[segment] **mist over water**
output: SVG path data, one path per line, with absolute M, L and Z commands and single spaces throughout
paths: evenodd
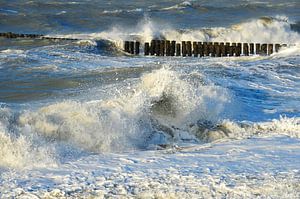
M 229 139 L 242 139 L 259 135 L 271 136 L 284 135 L 299 139 L 300 131 L 300 64 L 299 57 L 300 53 L 299 14 L 300 4 L 296 1 L 276 1 L 262 2 L 240 1 L 236 3 L 229 1 L 155 1 L 148 2 L 106 1 L 57 1 L 47 2 L 41 1 L 15 2 L 1 1 L 0 6 L 0 32 L 11 31 L 21 33 L 42 33 L 50 36 L 81 39 L 75 42 L 63 41 L 11 40 L 0 38 L 0 42 L 4 44 L 0 46 L 0 166 L 7 168 L 19 168 L 34 166 L 56 165 L 69 159 L 96 153 L 111 152 L 121 153 L 133 150 L 148 150 L 159 144 L 205 143 Z M 188 40 L 193 41 L 279 43 L 287 43 L 287 47 L 268 57 L 262 56 L 210 58 L 200 58 L 127 56 L 121 52 L 124 40 L 137 39 L 145 43 L 155 38 L 181 41 Z

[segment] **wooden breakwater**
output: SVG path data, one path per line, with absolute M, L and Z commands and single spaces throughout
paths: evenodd
M 278 52 L 281 47 L 286 47 L 287 44 L 251 43 L 210 42 L 183 41 L 179 43 L 175 41 L 163 40 L 151 40 L 153 41 L 144 43 L 144 55 L 147 56 L 151 55 L 154 56 L 180 56 L 187 57 L 185 56 L 203 57 L 208 56 L 215 57 L 238 56 L 261 55 L 270 55 L 274 53 L 274 52 Z M 140 41 L 124 41 L 124 51 L 130 54 L 139 55 L 140 51 Z
M 247 43 L 213 42 L 207 42 L 185 41 L 179 42 L 167 40 L 151 40 L 153 41 L 144 43 L 144 55 L 147 56 L 151 55 L 154 56 L 180 56 L 187 57 L 185 56 L 203 57 L 208 56 L 215 57 L 238 56 L 261 55 L 270 55 L 275 52 L 278 52 L 281 47 L 287 46 L 287 44 L 253 43 Z M 80 39 L 72 38 L 68 38 L 52 37 L 40 34 L 20 34 L 9 32 L 3 32 L 5 33 L 0 33 L 0 37 L 12 39 L 17 38 L 34 39 L 61 40 L 68 40 L 75 41 Z M 140 46 L 141 46 L 139 41 L 124 41 L 124 51 L 129 54 L 138 55 L 140 54 Z
M 10 39 L 22 38 L 27 39 L 39 39 L 56 40 L 68 40 L 75 41 L 79 39 L 69 38 L 52 37 L 51 37 L 40 34 L 21 34 L 9 32 L 3 32 L 5 33 L 0 33 L 0 37 L 2 37 Z

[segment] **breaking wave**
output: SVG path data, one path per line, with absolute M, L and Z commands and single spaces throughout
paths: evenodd
M 110 41 L 109 45 L 122 49 L 123 47 L 123 41 L 128 40 L 138 40 L 142 42 L 148 42 L 154 39 L 158 39 L 176 40 L 177 42 L 184 41 L 191 41 L 232 42 L 270 43 L 285 43 L 292 46 L 296 44 L 299 48 L 300 36 L 298 31 L 297 33 L 297 24 L 290 22 L 288 18 L 284 16 L 268 17 L 263 17 L 258 19 L 254 19 L 236 24 L 229 27 L 202 28 L 198 29 L 183 29 L 181 30 L 175 29 L 169 24 L 163 24 L 160 22 L 155 22 L 146 16 L 138 23 L 137 27 L 129 28 L 118 26 L 113 27 L 109 30 L 98 33 L 84 34 L 58 35 L 54 37 L 64 37 L 81 39 L 80 43 L 88 43 L 91 45 L 95 45 L 101 48 L 106 42 L 98 43 L 94 41 Z M 182 3 L 183 6 L 188 6 L 188 3 Z
M 51 140 L 58 140 L 70 142 L 78 146 L 91 151 L 119 151 L 133 147 L 143 147 L 147 146 L 147 142 L 155 132 L 170 128 L 188 129 L 189 125 L 205 118 L 215 122 L 224 105 L 229 99 L 225 91 L 221 88 L 211 85 L 200 85 L 196 80 L 189 79 L 183 74 L 164 68 L 145 75 L 129 90 L 121 87 L 117 91 L 126 90 L 109 99 L 91 102 L 82 102 L 66 101 L 43 107 L 35 111 L 29 111 L 23 114 L 19 118 L 19 122 L 21 126 L 30 126 L 32 131 Z M 199 79 L 199 74 L 194 76 Z M 173 137 L 175 135 L 167 135 Z
M 17 124 L 9 120 L 13 120 L 13 115 L 10 110 L 5 108 L 1 108 L 0 111 L 0 167 L 21 168 L 25 167 L 32 166 L 38 167 L 48 165 L 55 165 L 56 163 L 51 153 L 50 149 L 46 147 L 41 145 L 43 143 L 35 143 L 34 139 L 32 139 L 32 132 L 26 132 L 25 128 L 22 134 L 17 134 Z M 11 125 L 13 125 L 11 130 L 7 129 Z
M 63 101 L 41 107 L 36 110 L 27 110 L 20 113 L 13 113 L 7 108 L 1 108 L 0 139 L 0 165 L 6 167 L 15 167 L 38 166 L 53 164 L 58 161 L 60 154 L 68 155 L 67 151 L 76 148 L 91 152 L 120 152 L 135 149 L 143 149 L 155 146 L 168 145 L 184 143 L 198 143 L 213 142 L 217 140 L 240 139 L 256 136 L 286 135 L 292 137 L 300 138 L 300 119 L 283 117 L 278 120 L 267 122 L 252 123 L 248 122 L 236 122 L 226 119 L 226 112 L 231 103 L 231 96 L 227 89 L 207 83 L 202 74 L 198 72 L 180 72 L 166 67 L 144 74 L 141 78 L 133 80 L 129 83 L 115 85 L 107 89 L 109 95 L 100 100 L 83 102 L 75 101 Z M 65 150 L 65 152 L 58 151 Z

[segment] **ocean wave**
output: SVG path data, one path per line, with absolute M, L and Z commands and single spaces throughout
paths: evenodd
M 209 118 L 215 120 L 227 99 L 225 94 L 221 89 L 214 86 L 201 86 L 183 79 L 179 73 L 165 69 L 161 69 L 144 75 L 137 84 L 125 92 L 110 99 L 92 103 L 82 103 L 71 101 L 62 102 L 43 107 L 36 111 L 32 112 L 26 112 L 20 116 L 19 120 L 20 126 L 30 126 L 33 132 L 36 132 L 50 140 L 57 140 L 69 142 L 82 148 L 92 151 L 120 151 L 132 148 L 140 147 L 144 147 L 148 144 L 147 140 L 156 128 L 159 132 L 162 127 L 171 128 L 178 127 L 183 128 L 187 128 L 190 123 L 194 123 L 202 117 Z M 117 88 L 119 92 L 125 88 Z
M 165 24 L 157 23 L 146 17 L 139 22 L 137 26 L 133 28 L 113 27 L 109 30 L 98 33 L 84 34 L 58 35 L 62 37 L 73 38 L 84 40 L 107 40 L 113 43 L 117 48 L 122 49 L 123 47 L 123 41 L 128 40 L 138 40 L 141 42 L 149 42 L 153 39 L 159 39 L 174 40 L 178 42 L 185 41 L 222 42 L 269 43 L 274 43 L 287 44 L 291 46 L 299 44 L 300 40 L 300 34 L 294 31 L 295 27 L 293 28 L 292 24 L 286 16 L 278 16 L 276 17 L 263 17 L 258 19 L 254 19 L 243 22 L 227 27 L 204 28 L 198 29 L 185 29 L 181 30 L 173 29 L 171 25 Z
M 22 54 L 26 51 L 18 49 L 17 49 L 8 49 L 0 51 L 0 53 L 7 54 Z
M 126 13 L 138 12 L 142 12 L 145 11 L 141 8 L 135 8 L 137 9 L 121 10 L 123 9 L 109 10 L 105 10 L 101 13 L 104 14 L 115 14 L 127 12 Z
M 291 137 L 300 138 L 300 119 L 284 117 L 270 121 L 253 123 L 249 122 L 234 121 L 227 119 L 226 112 L 233 106 L 230 94 L 227 89 L 209 83 L 201 73 L 197 72 L 177 71 L 168 66 L 146 73 L 139 78 L 109 86 L 106 90 L 107 94 L 98 100 L 80 102 L 71 100 L 45 105 L 37 109 L 25 110 L 16 114 L 5 108 L 1 108 L 0 135 L 0 166 L 7 167 L 45 166 L 59 161 L 61 155 L 72 154 L 75 149 L 90 152 L 121 152 L 136 149 L 150 149 L 157 145 L 168 145 L 186 143 L 200 143 L 225 141 L 229 139 L 243 139 L 258 136 L 270 136 L 285 135 Z
M 192 7 L 193 4 L 189 1 L 184 1 L 180 3 L 169 7 L 166 7 L 159 10 L 180 10 L 184 9 L 188 7 Z
M 46 165 L 56 165 L 56 162 L 54 160 L 50 151 L 47 147 L 34 144 L 30 134 L 30 136 L 26 136 L 26 134 L 16 134 L 17 128 L 16 123 L 12 123 L 8 120 L 13 120 L 13 114 L 9 109 L 5 108 L 1 108 L 0 111 L 0 167 L 16 168 L 35 167 L 42 167 Z M 8 129 L 9 125 L 16 129 L 10 130 Z M 27 133 L 32 134 L 32 131 Z
M 5 14 L 11 14 L 16 15 L 14 14 L 19 14 L 19 12 L 15 10 L 8 9 L 4 9 L 0 8 L 0 13 Z

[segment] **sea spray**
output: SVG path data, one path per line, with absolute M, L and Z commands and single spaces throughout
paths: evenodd
M 130 93 L 126 90 L 109 99 L 102 100 L 91 103 L 87 102 L 64 101 L 43 107 L 35 111 L 27 111 L 19 117 L 19 125 L 24 126 L 29 125 L 33 132 L 50 140 L 63 141 L 90 151 L 121 151 L 131 148 L 147 146 L 147 139 L 157 132 L 161 130 L 161 126 L 171 128 L 175 127 L 184 131 L 188 130 L 190 124 L 194 124 L 199 120 L 206 120 L 217 121 L 219 113 L 222 112 L 224 104 L 228 102 L 229 98 L 224 89 L 211 85 L 203 85 L 185 78 L 188 74 L 177 72 L 169 68 L 162 68 L 143 75 L 132 87 Z M 122 86 L 115 89 L 123 90 Z M 162 132 L 167 134 L 171 132 Z
M 25 131 L 21 132 L 14 132 L 18 130 L 17 129 L 16 123 L 10 123 L 13 121 L 9 121 L 13 118 L 13 113 L 9 109 L 5 108 L 1 108 L 0 111 L 0 167 L 16 168 L 35 167 L 43 167 L 47 165 L 55 166 L 56 162 L 53 155 L 50 147 L 46 146 L 40 146 L 41 143 L 36 145 L 32 139 L 31 140 L 32 136 L 27 136 Z M 14 128 L 10 129 L 7 127 L 11 126 Z M 29 133 L 32 134 L 32 132 Z
M 114 43 L 118 48 L 123 48 L 123 42 L 127 40 L 138 40 L 143 43 L 151 41 L 153 39 L 159 39 L 174 40 L 178 42 L 185 41 L 233 42 L 260 43 L 277 43 L 281 44 L 285 43 L 294 45 L 300 42 L 300 34 L 292 29 L 292 24 L 286 16 L 264 17 L 252 19 L 227 27 L 220 27 L 193 29 L 174 29 L 171 24 L 167 24 L 153 20 L 146 15 L 135 27 L 131 27 L 113 26 L 108 30 L 97 33 L 86 34 L 56 35 L 56 36 L 77 38 L 84 40 L 108 40 Z M 96 43 L 90 43 L 94 45 Z
M 139 78 L 132 81 L 130 88 L 123 89 L 128 86 L 127 82 L 110 87 L 111 91 L 108 96 L 96 101 L 77 101 L 67 100 L 48 105 L 35 109 L 22 111 L 21 114 L 14 114 L 8 109 L 2 109 L 1 132 L 2 159 L 1 164 L 6 167 L 25 167 L 29 165 L 45 165 L 50 164 L 60 159 L 60 155 L 73 155 L 72 150 L 85 150 L 89 152 L 120 152 L 138 148 L 146 148 L 150 145 L 189 142 L 211 142 L 225 138 L 236 139 L 261 135 L 266 136 L 271 135 L 285 135 L 299 138 L 299 119 L 283 117 L 279 120 L 257 123 L 243 122 L 235 122 L 222 117 L 222 113 L 228 111 L 226 107 L 231 103 L 231 96 L 227 89 L 208 83 L 199 72 L 189 72 L 177 71 L 169 67 L 164 67 L 144 74 Z M 50 154 L 55 154 L 56 159 Z

